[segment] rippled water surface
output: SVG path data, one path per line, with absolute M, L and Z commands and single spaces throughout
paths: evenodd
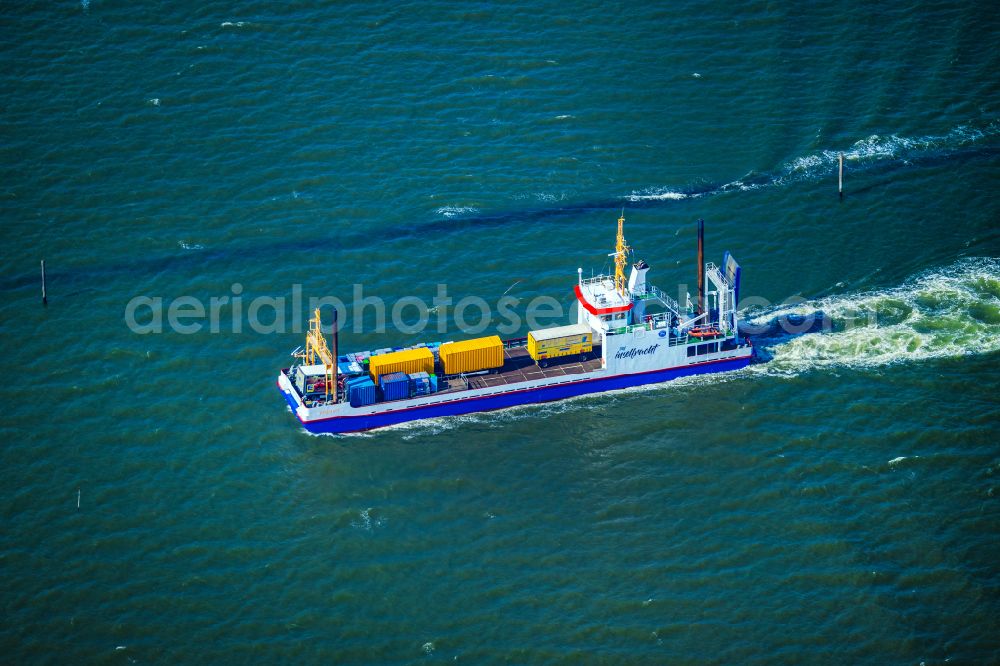
M 873 663 L 989 663 L 1000 661 L 1000 444 L 1000 200 L 999 18 L 989 3 L 891 3 L 874 11 L 862 3 L 616 5 L 604 3 L 170 3 L 157 6 L 87 0 L 0 8 L 0 217 L 2 385 L 0 648 L 9 663 Z M 356 284 L 392 305 L 405 295 L 497 298 L 550 295 L 568 309 L 577 267 L 604 269 L 622 207 L 628 240 L 666 292 L 694 279 L 694 220 L 705 218 L 710 261 L 730 249 L 743 264 L 743 313 L 765 361 L 738 373 L 494 413 L 423 422 L 347 437 L 313 437 L 301 430 L 273 383 L 301 338 L 290 303 L 293 292 L 352 300 Z M 243 312 L 225 303 L 218 332 L 135 334 L 126 324 L 125 307 L 135 296 L 208 299 L 241 296 Z M 246 307 L 259 296 L 289 299 L 284 332 L 249 331 Z M 358 350 L 416 341 L 391 325 L 385 333 L 346 331 L 341 346 Z M 463 336 L 450 315 L 420 339 Z M 789 334 L 777 322 L 819 320 L 811 334 Z M 40 305 L 38 261 L 47 260 L 49 305 Z M 838 154 L 845 156 L 845 197 L 837 200 Z M 349 310 L 347 328 L 375 317 Z

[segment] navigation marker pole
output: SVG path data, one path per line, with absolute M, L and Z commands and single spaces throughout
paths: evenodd
M 844 159 L 844 155 L 841 151 L 838 158 L 839 163 L 838 180 L 838 190 L 839 198 L 843 200 L 843 175 Z

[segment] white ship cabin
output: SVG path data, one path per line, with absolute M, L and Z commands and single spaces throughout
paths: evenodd
M 687 343 L 690 335 L 696 337 L 710 331 L 716 340 L 735 338 L 737 331 L 736 303 L 739 280 L 739 266 L 727 252 L 725 258 L 725 275 L 715 264 L 700 262 L 704 272 L 698 289 L 704 293 L 696 303 L 688 292 L 682 305 L 646 280 L 650 266 L 642 259 L 632 264 L 626 281 L 625 276 L 626 257 L 632 250 L 624 242 L 622 226 L 625 218 L 620 218 L 616 251 L 608 256 L 614 257 L 616 273 L 584 278 L 582 268 L 578 269 L 578 283 L 574 289 L 579 303 L 577 323 L 589 325 L 595 332 L 595 342 L 604 343 L 609 336 L 648 331 L 667 338 L 670 346 Z M 703 256 L 701 234 L 699 231 L 699 257 Z M 667 330 L 667 337 L 658 334 L 661 330 Z

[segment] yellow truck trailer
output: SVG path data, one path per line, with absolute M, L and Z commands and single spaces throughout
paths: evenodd
M 587 324 L 577 324 L 528 332 L 528 351 L 531 358 L 541 367 L 546 367 L 550 359 L 577 355 L 582 360 L 586 360 L 593 348 L 593 332 Z

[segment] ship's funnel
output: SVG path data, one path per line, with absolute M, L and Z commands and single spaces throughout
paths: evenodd
M 698 233 L 697 264 L 698 276 L 697 280 L 698 298 L 698 314 L 704 313 L 705 287 L 704 242 L 704 219 L 698 219 Z
M 646 274 L 649 268 L 648 264 L 644 260 L 640 260 L 633 265 L 630 273 L 628 286 L 631 293 L 636 294 L 643 294 L 646 290 Z

